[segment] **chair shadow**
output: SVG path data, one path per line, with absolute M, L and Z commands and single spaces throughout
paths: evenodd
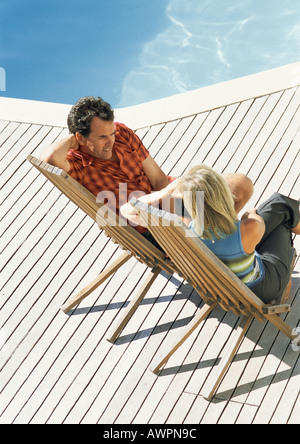
M 181 300 L 188 299 L 192 302 L 197 306 L 199 305 L 202 299 L 189 283 L 179 281 L 175 276 L 171 276 L 163 271 L 160 273 L 163 275 L 174 284 L 178 286 L 178 292 L 174 295 L 168 295 L 149 298 L 145 297 L 140 304 L 142 306 L 149 305 L 153 305 L 157 303 L 164 303 L 170 301 L 170 297 L 176 300 Z M 126 308 L 130 303 L 130 299 L 128 300 L 116 303 L 113 302 L 100 305 L 81 307 L 79 306 L 71 310 L 67 314 L 66 312 L 67 316 L 73 316 L 90 314 L 113 310 L 120 310 Z
M 260 378 L 259 377 L 243 384 L 237 384 L 236 386 L 224 391 L 217 391 L 211 401 L 213 403 L 217 404 L 226 400 L 234 399 L 235 396 L 247 395 L 253 390 L 254 385 L 256 390 L 268 387 L 273 383 L 274 379 L 281 382 L 290 380 L 291 376 L 295 377 L 300 375 L 300 367 L 297 363 L 297 359 L 293 368 L 279 372 L 276 372 L 272 375 L 265 376 Z M 221 358 L 205 360 L 199 362 L 195 362 L 176 366 L 163 368 L 158 374 L 159 377 L 164 377 L 188 372 L 193 373 L 205 368 L 208 368 L 212 370 L 220 363 Z M 234 362 L 241 361 L 247 361 L 254 358 L 261 357 L 267 357 L 270 352 L 267 350 L 262 349 L 260 350 L 255 350 L 249 357 L 249 353 L 240 353 L 234 356 Z M 198 393 L 193 393 L 196 395 L 201 396 L 202 389 L 205 384 L 207 379 L 202 381 L 202 386 Z
M 180 281 L 173 277 L 165 274 L 168 279 L 175 279 L 179 286 L 175 294 L 171 295 L 158 296 L 157 298 L 147 298 L 143 299 L 140 305 L 152 305 L 158 303 L 164 303 L 179 300 L 188 300 L 194 304 L 197 309 L 203 304 L 202 299 L 189 283 Z M 170 330 L 179 329 L 188 325 L 194 317 L 192 315 L 184 318 L 157 325 L 152 327 L 125 335 L 122 335 L 116 340 L 115 345 L 120 345 L 162 333 L 166 333 Z M 238 389 L 238 395 L 247 394 L 251 391 L 254 385 L 258 388 L 267 387 L 271 384 L 272 379 L 268 376 L 259 378 L 245 384 L 239 385 L 227 391 L 218 392 L 212 400 L 216 404 L 225 400 L 234 398 L 234 392 Z M 204 360 L 172 367 L 165 367 L 159 371 L 158 376 L 162 377 L 189 372 L 196 372 L 201 369 L 206 368 L 212 369 L 218 365 L 220 358 Z M 68 314 L 81 315 L 89 313 L 94 313 L 103 312 L 107 310 L 121 310 L 128 306 L 131 301 L 128 300 L 123 302 L 103 304 L 91 307 L 79 307 Z M 251 352 L 235 354 L 234 361 L 252 360 L 252 358 L 263 357 L 267 357 L 271 350 L 262 348 Z M 300 283 L 299 272 L 294 271 L 293 276 L 293 300 L 300 296 Z M 215 317 L 218 322 L 226 322 L 226 311 L 215 309 L 211 315 Z M 273 377 L 280 378 L 280 381 L 290 379 L 292 370 L 286 370 L 284 371 L 275 373 Z M 300 374 L 299 365 L 293 374 L 295 376 Z M 251 340 L 251 334 L 249 335 L 250 328 L 246 336 Z M 270 342 L 275 340 L 270 338 Z
M 252 391 L 255 385 L 255 390 L 270 386 L 274 381 L 287 381 L 292 377 L 300 376 L 299 356 L 299 351 L 288 351 L 292 344 L 287 342 L 286 350 L 281 350 L 279 357 L 280 362 L 284 362 L 291 367 L 283 371 L 277 371 L 273 374 L 267 376 L 255 378 L 251 381 L 244 384 L 239 384 L 223 392 L 217 391 L 211 402 L 215 403 L 219 403 L 225 400 L 234 399 L 235 396 L 246 395 Z M 208 368 L 212 371 L 220 362 L 220 357 L 215 359 L 203 360 L 196 362 L 170 367 L 165 366 L 157 375 L 161 377 L 189 372 L 196 372 L 201 369 Z M 267 356 L 274 353 L 273 345 L 276 340 L 278 341 L 278 336 L 283 333 L 274 330 L 274 334 L 270 339 L 270 347 L 266 343 L 266 348 L 255 349 L 245 353 L 237 353 L 234 357 L 234 362 L 247 362 L 256 358 L 267 358 Z M 296 277 L 300 273 L 293 273 L 293 294 L 290 302 L 292 306 L 295 305 L 300 297 L 300 278 Z M 251 325 L 245 337 L 252 339 L 255 344 L 259 344 L 259 339 L 255 338 L 254 333 L 254 324 L 251 331 Z M 202 386 L 206 384 L 206 379 L 202 382 Z M 201 396 L 201 389 L 200 392 L 195 394 Z M 259 322 L 255 320 L 252 322 Z M 296 353 L 293 355 L 290 353 Z

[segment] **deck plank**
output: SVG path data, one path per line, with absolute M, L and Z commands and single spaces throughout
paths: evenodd
M 146 267 L 132 259 L 127 263 L 68 315 L 60 312 L 60 306 L 121 254 L 120 249 L 110 241 L 84 213 L 68 200 L 25 161 L 27 154 L 39 155 L 44 147 L 67 134 L 66 128 L 16 122 L 0 121 L 0 204 L 1 249 L 0 262 L 0 338 L 7 338 L 0 352 L 0 423 L 69 424 L 87 423 L 114 424 L 192 424 L 299 423 L 300 411 L 299 353 L 293 351 L 288 340 L 271 325 L 254 320 L 211 404 L 202 397 L 201 390 L 214 365 L 218 364 L 237 319 L 235 315 L 216 309 L 171 358 L 158 376 L 151 373 L 149 367 L 152 361 L 192 318 L 202 302 L 196 292 L 177 275 L 161 273 L 114 346 L 105 339 L 113 320 L 123 311 L 147 274 Z M 273 93 L 222 106 L 193 115 L 139 129 L 137 133 L 167 174 L 181 176 L 190 166 L 205 162 L 221 172 L 239 171 L 249 174 L 255 185 L 255 193 L 249 204 L 257 205 L 274 191 L 279 191 L 298 199 L 300 186 L 300 124 L 300 95 L 298 86 Z M 299 325 L 300 281 L 300 260 L 297 260 L 291 293 L 292 311 L 283 316 L 294 329 Z M 296 246 L 300 251 L 300 243 L 297 237 Z

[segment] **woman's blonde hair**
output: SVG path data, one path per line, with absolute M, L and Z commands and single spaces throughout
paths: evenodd
M 236 229 L 237 216 L 234 205 L 234 199 L 227 183 L 221 175 L 211 168 L 205 165 L 200 165 L 192 168 L 182 177 L 178 185 L 178 189 L 184 195 L 184 204 L 187 210 L 194 221 L 194 229 L 199 236 L 204 238 L 213 239 L 212 234 L 219 240 L 226 235 L 232 234 Z M 204 212 L 199 203 L 199 197 L 197 200 L 197 192 L 204 192 Z

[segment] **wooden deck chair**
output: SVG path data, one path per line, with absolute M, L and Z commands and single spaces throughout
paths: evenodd
M 88 285 L 72 297 L 60 308 L 66 313 L 76 306 L 86 297 L 131 258 L 134 257 L 139 261 L 147 266 L 151 269 L 145 281 L 122 315 L 118 318 L 109 331 L 107 338 L 110 342 L 114 342 L 118 337 L 157 277 L 162 270 L 172 275 L 175 271 L 174 268 L 166 263 L 166 257 L 164 253 L 153 245 L 146 239 L 135 229 L 129 225 L 120 224 L 120 218 L 104 204 L 98 202 L 96 197 L 64 171 L 29 155 L 26 159 L 45 176 L 64 194 L 80 208 L 98 224 L 100 228 L 104 230 L 107 235 L 125 251 L 115 262 L 108 267 Z
M 151 370 L 156 373 L 218 304 L 226 311 L 230 310 L 240 317 L 235 336 L 229 345 L 227 352 L 219 364 L 213 371 L 209 381 L 204 387 L 202 394 L 206 399 L 211 400 L 215 393 L 252 321 L 255 317 L 261 322 L 269 321 L 273 324 L 289 338 L 293 341 L 298 337 L 289 326 L 280 318 L 279 314 L 290 311 L 290 305 L 286 304 L 274 306 L 266 305 L 224 264 L 219 260 L 187 226 L 183 224 L 177 216 L 157 209 L 142 203 L 134 198 L 130 201 L 139 211 L 140 216 L 148 225 L 149 230 L 159 243 L 176 267 L 180 270 L 179 274 L 195 288 L 205 303 L 193 319 L 185 328 L 178 339 L 170 346 L 169 350 L 162 354 L 151 366 Z

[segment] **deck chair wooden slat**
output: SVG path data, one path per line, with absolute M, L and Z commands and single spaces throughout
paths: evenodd
M 27 155 L 27 160 L 69 199 L 95 221 L 99 226 L 112 241 L 118 244 L 124 253 L 102 272 L 89 284 L 78 293 L 72 296 L 61 308 L 66 314 L 76 306 L 109 277 L 114 273 L 130 259 L 133 257 L 150 268 L 148 275 L 145 280 L 145 282 L 129 304 L 125 311 L 115 322 L 108 333 L 107 339 L 111 341 L 115 341 L 131 317 L 157 277 L 162 270 L 171 275 L 176 271 L 174 267 L 166 261 L 166 255 L 147 240 L 135 229 L 126 223 L 106 205 L 98 201 L 96 197 L 64 171 L 38 159 L 31 155 Z
M 236 283 L 240 284 L 240 282 L 235 275 L 228 276 L 228 269 L 220 260 L 218 269 L 215 268 L 216 257 L 201 243 L 204 248 L 199 251 L 199 244 L 194 236 L 190 236 L 190 229 L 186 241 L 186 248 L 194 258 L 193 264 L 197 267 L 202 275 L 203 281 L 207 280 L 209 285 L 213 288 L 214 293 L 218 295 L 222 294 L 226 294 L 225 298 L 232 298 L 234 303 L 235 301 L 239 307 L 241 303 L 246 307 L 251 308 L 251 302 L 247 300 L 247 298 L 239 294 L 239 300 L 235 299 L 234 297 L 238 291 L 235 286 L 232 288 L 232 279 L 234 279 Z M 182 234 L 175 230 L 173 230 L 172 235 L 180 242 Z M 256 297 L 256 307 L 259 311 L 262 305 L 260 300 Z M 222 287 L 213 284 L 217 280 L 221 280 L 223 285 Z M 228 293 L 228 283 L 232 293 Z
M 160 244 L 173 263 L 178 269 L 182 277 L 193 285 L 200 295 L 204 295 L 205 304 L 190 323 L 183 330 L 179 337 L 151 365 L 151 370 L 157 372 L 184 342 L 201 322 L 208 316 L 215 307 L 219 305 L 226 310 L 231 310 L 241 318 L 237 326 L 235 335 L 219 365 L 213 370 L 209 381 L 205 385 L 202 394 L 208 401 L 213 397 L 251 323 L 255 317 L 262 322 L 269 321 L 294 342 L 297 337 L 296 333 L 280 318 L 279 314 L 290 310 L 290 306 L 286 304 L 274 307 L 265 304 L 224 264 L 204 245 L 202 241 L 189 230 L 176 215 L 170 214 L 147 205 L 133 198 L 130 202 L 137 208 L 142 219 L 148 225 L 148 229 Z

